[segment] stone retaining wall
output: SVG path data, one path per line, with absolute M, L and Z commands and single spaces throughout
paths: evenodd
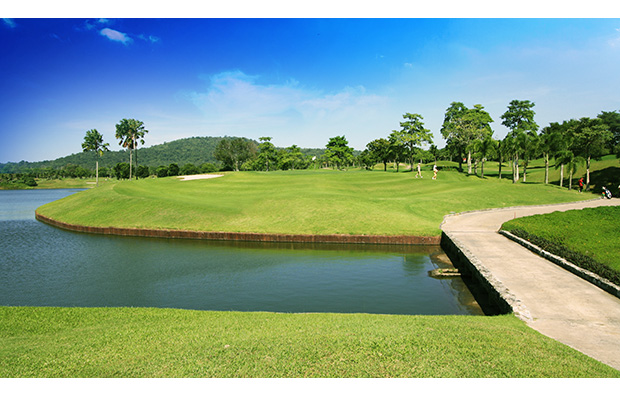
M 406 235 L 398 236 L 364 235 L 306 235 L 272 234 L 229 232 L 215 232 L 159 229 L 146 229 L 86 226 L 64 223 L 42 215 L 35 212 L 36 219 L 40 221 L 56 227 L 77 232 L 97 234 L 127 236 L 149 237 L 179 239 L 188 239 L 211 240 L 269 242 L 329 243 L 362 244 L 420 245 L 440 245 L 440 236 L 433 237 L 411 236 Z
M 535 245 L 528 241 L 514 235 L 507 231 L 501 230 L 498 232 L 511 240 L 516 242 L 533 252 L 550 261 L 558 265 L 574 274 L 613 295 L 620 298 L 620 287 L 594 273 L 580 267 L 556 255 L 550 253 Z
M 478 258 L 473 255 L 458 239 L 455 235 L 444 231 L 441 237 L 441 246 L 453 263 L 463 275 L 470 277 L 476 285 L 482 288 L 484 296 L 488 300 L 478 300 L 479 304 L 487 304 L 495 306 L 499 309 L 500 314 L 514 313 L 519 318 L 524 321 L 528 322 L 532 320 L 530 313 L 522 302 L 518 299 L 498 280 L 493 275 L 482 263 Z M 476 299 L 480 298 L 479 294 Z

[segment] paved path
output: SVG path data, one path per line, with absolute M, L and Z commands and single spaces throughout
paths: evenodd
M 527 324 L 534 329 L 604 363 L 620 370 L 620 299 L 615 297 L 497 233 L 502 223 L 517 217 L 589 207 L 620 205 L 620 199 L 615 198 L 557 205 L 500 209 L 459 214 L 446 217 L 441 228 L 465 246 L 492 274 L 501 283 L 528 309 L 532 320 L 526 320 Z

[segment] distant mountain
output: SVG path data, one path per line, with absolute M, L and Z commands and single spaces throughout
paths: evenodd
M 219 141 L 227 137 L 192 137 L 173 141 L 145 148 L 136 149 L 138 164 L 153 167 L 161 165 L 167 166 L 172 163 L 176 163 L 181 167 L 188 163 L 199 165 L 206 163 L 220 163 L 214 158 L 214 153 Z M 11 162 L 0 164 L 0 173 L 21 173 L 29 169 L 42 168 L 48 168 L 59 169 L 69 164 L 77 165 L 86 169 L 95 171 L 95 154 L 91 152 L 81 152 L 53 160 L 34 162 L 23 161 L 16 163 Z M 105 152 L 99 159 L 99 166 L 110 168 L 121 162 L 129 162 L 129 154 L 127 150 Z M 323 154 L 324 149 L 301 148 L 302 153 L 311 156 L 319 156 Z

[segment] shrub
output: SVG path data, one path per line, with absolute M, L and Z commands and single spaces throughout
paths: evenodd
M 155 171 L 156 176 L 159 178 L 167 177 L 168 175 L 168 167 L 166 166 L 159 166 Z
M 197 174 L 199 173 L 199 169 L 193 164 L 189 163 L 187 164 L 185 164 L 180 170 L 180 175 L 188 175 Z
M 179 170 L 180 172 L 179 166 L 175 163 L 173 163 L 168 166 L 168 176 L 175 176 L 179 175 Z
M 137 170 L 136 173 L 136 177 L 139 178 L 147 178 L 150 176 L 150 172 L 148 166 L 140 165 Z
M 33 187 L 37 186 L 38 185 L 34 178 L 30 177 L 26 177 L 23 179 L 23 183 L 28 186 Z

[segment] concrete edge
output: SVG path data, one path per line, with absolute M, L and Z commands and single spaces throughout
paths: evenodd
M 450 232 L 442 232 L 441 246 L 451 259 L 455 265 L 465 272 L 466 275 L 470 275 L 485 291 L 488 295 L 490 302 L 499 307 L 501 313 L 512 313 L 522 321 L 529 322 L 533 320 L 531 314 L 525 305 L 500 282 L 482 263 L 478 258 L 461 243 L 455 235 Z
M 312 243 L 341 244 L 362 244 L 411 245 L 440 245 L 441 236 L 383 235 L 349 235 L 343 234 L 321 235 L 267 234 L 259 233 L 227 232 L 159 229 L 147 229 L 87 226 L 66 223 L 42 215 L 35 211 L 35 218 L 40 221 L 52 226 L 67 230 L 83 233 L 124 236 L 150 237 L 176 239 L 186 239 L 232 241 L 279 242 Z
M 504 230 L 500 230 L 499 233 L 511 240 L 517 243 L 555 264 L 565 269 L 598 287 L 616 297 L 620 298 L 620 287 L 606 279 L 594 273 L 580 267 L 556 255 L 549 253 L 536 245 L 509 232 Z

